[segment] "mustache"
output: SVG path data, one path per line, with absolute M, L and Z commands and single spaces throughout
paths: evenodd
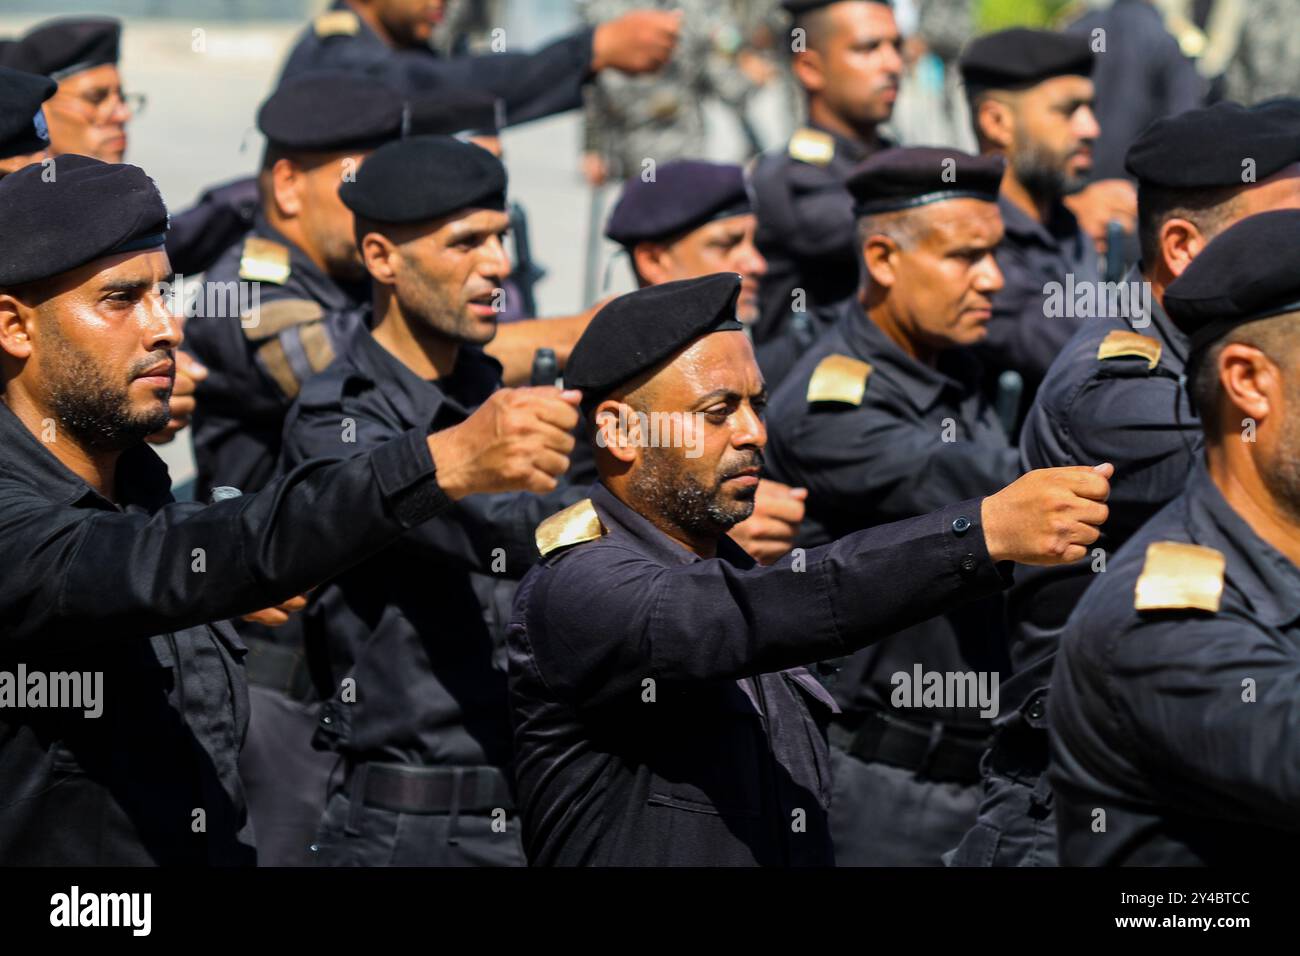
M 737 476 L 741 473 L 753 469 L 762 470 L 765 460 L 763 453 L 759 449 L 745 454 L 743 458 L 728 463 L 726 472 L 720 475 L 719 482 L 724 481 Z
M 133 363 L 128 373 L 128 380 L 133 381 L 162 364 L 169 363 L 173 366 L 172 373 L 173 379 L 175 374 L 175 349 L 158 349 L 141 359 Z

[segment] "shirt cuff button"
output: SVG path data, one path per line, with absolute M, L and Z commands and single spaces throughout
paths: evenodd
M 954 533 L 959 536 L 965 534 L 973 524 L 967 516 L 959 516 L 952 522 L 951 526 Z

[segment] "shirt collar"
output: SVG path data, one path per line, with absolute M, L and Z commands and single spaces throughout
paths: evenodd
M 41 491 L 49 500 L 68 505 L 83 504 L 115 509 L 120 505 L 105 498 L 57 459 L 4 402 L 0 402 L 0 456 L 5 472 Z M 115 484 L 122 508 L 137 506 L 151 513 L 172 500 L 170 476 L 166 465 L 150 446 L 142 442 L 124 451 L 119 457 L 115 474 Z
M 1003 194 L 999 194 L 998 203 L 1006 233 L 1022 240 L 1032 240 L 1050 249 L 1057 249 L 1076 239 L 1079 233 L 1079 227 L 1076 217 L 1058 200 L 1052 205 L 1048 221 L 1041 223 L 1032 218 Z
M 1153 331 L 1161 339 L 1164 346 L 1180 360 L 1181 364 L 1185 367 L 1189 343 L 1187 337 L 1176 327 L 1158 300 L 1152 294 L 1151 301 L 1152 313 L 1150 317 L 1150 324 L 1140 329 L 1134 325 L 1134 316 L 1125 317 L 1124 321 L 1138 334 L 1148 334 Z M 1139 265 L 1134 265 L 1122 280 L 1129 284 L 1146 282 Z
M 461 346 L 453 373 L 436 380 L 426 380 L 418 376 L 375 340 L 369 328 L 361 326 L 345 350 L 353 367 L 385 396 L 407 427 L 446 427 L 462 420 L 496 390 L 501 380 L 502 365 L 477 347 Z
M 1268 625 L 1284 627 L 1300 618 L 1300 569 L 1284 555 L 1260 537 L 1228 503 L 1210 476 L 1204 463 L 1199 461 L 1188 482 L 1187 498 L 1190 529 L 1196 542 L 1220 550 L 1226 558 L 1226 577 L 1249 601 L 1254 617 Z
M 950 391 L 958 401 L 978 388 L 979 369 L 972 356 L 961 348 L 948 349 L 940 355 L 937 366 L 932 368 L 906 354 L 868 315 L 859 303 L 852 310 L 847 310 L 839 321 L 839 329 L 842 337 L 854 356 L 870 363 L 874 372 L 882 372 L 890 381 L 901 389 L 917 411 L 924 413 L 938 403 L 946 391 Z
M 598 481 L 591 487 L 591 500 L 607 531 L 632 538 L 639 551 L 664 566 L 688 565 L 704 559 L 671 538 L 647 519 L 616 497 L 603 483 Z M 717 557 L 741 568 L 754 567 L 755 561 L 725 534 L 718 542 Z

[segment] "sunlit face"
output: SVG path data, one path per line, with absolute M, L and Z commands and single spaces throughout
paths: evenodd
M 924 218 L 917 224 L 918 240 L 893 254 L 894 281 L 889 290 L 889 308 L 902 327 L 928 350 L 939 351 L 955 346 L 971 345 L 985 338 L 992 313 L 992 296 L 1004 286 L 1003 276 L 993 256 L 1004 231 L 997 204 L 967 197 L 939 202 L 917 210 L 910 215 Z
M 400 259 L 396 266 L 395 294 L 406 315 L 417 317 L 441 335 L 462 343 L 485 344 L 495 336 L 501 303 L 500 287 L 512 270 L 504 244 L 509 231 L 509 214 L 494 209 L 467 209 L 436 221 L 426 230 L 399 245 Z
M 767 436 L 762 416 L 768 396 L 747 335 L 738 330 L 706 334 L 686 348 L 629 399 L 644 405 L 636 410 L 677 416 L 680 426 L 679 442 L 639 448 L 628 484 L 638 507 L 661 527 L 669 526 L 699 536 L 717 536 L 752 513 Z
M 441 0 L 372 0 L 373 9 L 387 32 L 403 47 L 426 45 L 432 37 L 434 29 L 443 19 L 445 1 Z
M 654 276 L 645 276 L 654 284 L 677 280 L 702 277 L 722 272 L 734 272 L 742 276 L 741 290 L 737 305 L 737 318 L 744 323 L 754 322 L 759 315 L 758 296 L 759 281 L 767 273 L 767 262 L 757 249 L 754 241 L 757 219 L 752 213 L 715 220 L 695 229 L 664 247 L 655 265 L 649 267 Z
M 121 162 L 127 147 L 126 125 L 134 114 L 123 92 L 119 71 L 115 65 L 105 64 L 73 74 L 59 82 L 56 93 L 46 103 L 44 108 L 49 130 L 51 155 L 76 154 L 85 155 L 111 163 Z
M 1092 80 L 1083 76 L 1066 75 L 1049 79 L 1019 94 L 1014 101 L 1015 127 L 1008 158 L 1016 177 L 1035 195 L 1057 196 L 1074 191 L 1085 184 L 1092 168 L 1092 146 L 1100 134 L 1100 127 L 1092 110 L 1094 91 Z
M 22 308 L 28 320 L 28 335 L 21 341 L 7 340 L 6 351 L 23 362 L 22 372 L 33 395 L 54 417 L 59 427 L 76 436 L 88 448 L 123 450 L 163 427 L 169 419 L 169 403 L 175 376 L 175 351 L 182 341 L 181 326 L 168 307 L 164 283 L 172 277 L 167 254 L 160 248 L 152 251 L 125 253 L 97 260 L 41 285 L 39 300 L 23 302 Z
M 904 66 L 901 52 L 902 40 L 891 8 L 881 3 L 853 1 L 834 4 L 825 11 L 830 23 L 826 38 L 817 50 L 821 56 L 823 87 L 819 92 L 832 111 L 857 126 L 877 125 L 888 121 L 892 115 Z

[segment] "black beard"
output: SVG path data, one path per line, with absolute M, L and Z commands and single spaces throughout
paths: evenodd
M 1064 159 L 1036 146 L 1030 146 L 1017 154 L 1012 164 L 1014 174 L 1023 187 L 1037 203 L 1052 203 L 1082 187 L 1086 182 L 1086 178 L 1068 175 L 1064 170 Z
M 162 429 L 170 419 L 169 402 L 171 389 L 160 390 L 161 408 L 155 412 L 137 415 L 131 412 L 128 385 L 119 386 L 111 383 L 87 354 L 78 350 L 56 333 L 52 337 L 54 347 L 51 366 L 58 369 L 57 377 L 49 386 L 49 402 L 57 424 L 84 447 L 96 451 L 121 451 L 140 443 L 147 436 Z M 157 364 L 165 357 L 174 358 L 169 351 L 147 359 L 133 367 L 132 376 Z
M 724 503 L 721 496 L 722 479 L 716 479 L 712 487 L 706 488 L 692 475 L 679 473 L 674 466 L 673 452 L 680 453 L 680 449 L 661 449 L 645 448 L 644 465 L 631 480 L 631 490 L 642 507 L 669 520 L 673 525 L 693 535 L 718 536 L 753 514 L 755 488 L 742 492 L 737 503 Z M 762 466 L 762 453 L 755 453 L 749 462 L 735 465 L 734 470 Z

